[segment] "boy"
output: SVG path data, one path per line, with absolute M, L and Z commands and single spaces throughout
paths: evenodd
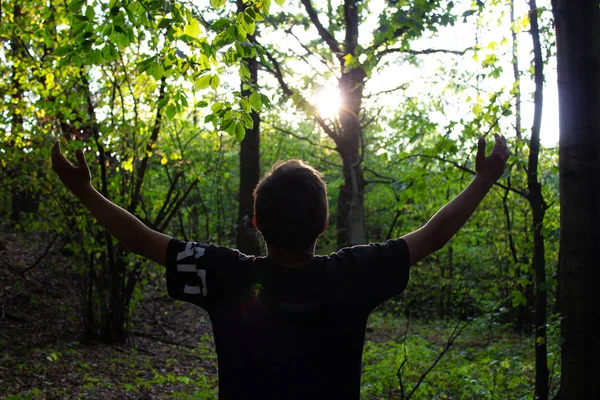
M 219 364 L 219 399 L 358 399 L 360 395 L 361 360 L 367 319 L 372 310 L 385 300 L 404 291 L 408 282 L 409 267 L 443 246 L 468 219 L 494 183 L 503 173 L 508 154 L 505 138 L 496 135 L 494 148 L 489 156 L 485 157 L 485 140 L 480 137 L 476 159 L 476 177 L 466 189 L 444 207 L 423 227 L 400 238 L 383 243 L 346 248 L 327 256 L 314 256 L 316 238 L 327 228 L 328 208 L 325 183 L 318 172 L 300 161 L 293 160 L 275 166 L 261 181 L 255 190 L 254 224 L 264 237 L 268 252 L 266 257 L 246 256 L 236 250 L 191 242 L 186 243 L 150 229 L 129 213 L 107 200 L 92 187 L 90 172 L 82 151 L 76 152 L 77 165 L 70 164 L 61 153 L 58 141 L 52 151 L 53 168 L 64 183 L 107 230 L 131 251 L 166 267 L 167 289 L 173 298 L 193 303 L 206 309 L 212 322 Z

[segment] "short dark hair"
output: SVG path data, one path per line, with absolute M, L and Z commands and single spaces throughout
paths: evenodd
M 254 191 L 254 213 L 257 224 L 267 244 L 281 248 L 299 250 L 309 248 L 323 231 L 327 222 L 329 213 L 326 184 L 322 176 L 317 170 L 300 160 L 291 160 L 284 162 L 278 162 L 272 168 L 260 181 Z

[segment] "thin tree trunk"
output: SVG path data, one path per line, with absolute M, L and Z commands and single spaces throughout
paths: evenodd
M 344 103 L 340 110 L 341 135 L 337 137 L 336 146 L 342 158 L 344 183 L 339 192 L 337 218 L 337 241 L 338 247 L 348 246 L 366 243 L 367 236 L 366 231 L 364 201 L 365 182 L 362 167 L 362 137 L 363 133 L 359 116 L 361 108 L 363 87 L 366 74 L 362 68 L 358 67 L 349 70 L 343 73 L 338 82 L 339 91 Z M 345 0 L 344 5 L 344 16 L 346 25 L 345 40 L 345 52 L 354 56 L 358 43 L 359 8 L 356 0 Z
M 528 268 L 523 268 L 524 263 L 516 258 L 516 252 L 512 246 L 511 249 L 519 276 L 527 276 L 526 282 L 522 288 L 525 295 L 526 303 L 517 305 L 517 310 L 515 324 L 515 331 L 521 333 L 530 332 L 532 323 L 535 298 L 532 286 L 534 277 Z M 518 60 L 518 44 L 515 26 L 515 0 L 511 0 L 510 11 L 512 38 L 512 60 L 514 80 L 515 104 L 515 133 L 518 140 L 522 141 L 521 94 L 520 71 Z M 521 168 L 520 160 L 522 159 L 518 145 L 516 148 L 517 169 Z
M 548 398 L 549 374 L 547 362 L 546 327 L 547 318 L 546 314 L 547 302 L 547 296 L 543 228 L 544 216 L 546 207 L 544 202 L 538 177 L 538 172 L 540 144 L 540 132 L 543 104 L 543 88 L 544 84 L 543 61 L 541 50 L 536 0 L 530 0 L 529 5 L 530 32 L 533 41 L 535 90 L 534 99 L 534 118 L 529 146 L 530 148 L 527 174 L 528 200 L 532 210 L 532 218 L 534 234 L 534 251 L 532 265 L 535 275 L 535 312 L 534 316 L 535 328 L 535 363 L 536 369 L 535 378 L 535 399 L 545 400 Z
M 600 279 L 600 253 L 597 248 L 600 241 L 600 25 L 600 12 L 598 0 L 552 0 L 556 32 L 560 123 L 559 160 L 561 219 L 560 267 L 559 272 L 560 287 L 562 349 L 560 399 L 599 399 L 600 395 L 600 310 L 598 306 L 598 283 Z
M 254 204 L 253 191 L 259 181 L 260 175 L 260 118 L 259 113 L 253 110 L 251 116 L 253 123 L 252 127 L 246 129 L 245 136 L 241 144 L 239 156 L 240 160 L 240 171 L 238 201 L 239 199 L 238 217 L 236 241 L 237 247 L 242 253 L 256 255 L 261 255 L 261 248 L 258 233 L 252 222 L 254 209 Z M 256 85 L 258 80 L 258 70 L 259 64 L 256 57 L 243 59 L 247 64 L 250 75 L 250 80 L 249 84 Z M 242 1 L 238 0 L 237 5 L 239 13 L 244 11 L 246 7 Z M 252 92 L 243 88 L 245 82 L 242 81 L 242 87 L 241 92 L 242 96 L 248 96 Z M 254 43 L 254 34 L 248 39 Z

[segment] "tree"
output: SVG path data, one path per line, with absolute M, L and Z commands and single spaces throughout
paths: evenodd
M 529 7 L 530 31 L 533 42 L 534 72 L 535 89 L 534 96 L 534 115 L 529 144 L 529 153 L 527 171 L 527 199 L 530 205 L 532 213 L 533 237 L 533 249 L 532 268 L 535 274 L 535 333 L 536 343 L 535 352 L 536 380 L 534 398 L 544 400 L 548 398 L 548 382 L 549 374 L 547 362 L 546 331 L 547 315 L 547 291 L 545 253 L 543 231 L 544 216 L 547 206 L 542 195 L 541 185 L 538 178 L 540 143 L 540 133 L 542 117 L 543 101 L 544 74 L 543 69 L 544 61 L 542 57 L 538 19 L 538 9 L 535 0 L 529 0 Z
M 561 331 L 563 341 L 562 350 L 560 399 L 591 399 L 600 398 L 600 343 L 600 311 L 597 285 L 600 280 L 600 254 L 597 249 L 600 238 L 600 159 L 600 67 L 600 8 L 597 0 L 552 0 L 556 31 L 560 123 L 559 158 L 561 219 L 560 268 L 560 310 L 562 318 Z
M 244 40 L 262 11 L 262 3 L 248 2 L 244 13 L 232 12 L 214 21 L 204 21 L 202 12 L 176 2 L 138 1 L 87 2 L 74 0 L 64 4 L 14 2 L 5 17 L 10 22 L 0 28 L 3 41 L 1 56 L 9 62 L 2 69 L 11 71 L 11 80 L 0 84 L 0 93 L 11 98 L 0 110 L 0 126 L 13 135 L 0 137 L 1 150 L 10 156 L 0 164 L 11 174 L 10 182 L 13 193 L 19 193 L 33 175 L 32 189 L 45 182 L 47 223 L 62 236 L 63 241 L 80 260 L 83 291 L 82 308 L 86 332 L 108 342 L 121 342 L 127 337 L 132 307 L 136 300 L 136 289 L 148 265 L 133 256 L 90 220 L 67 195 L 52 187 L 47 179 L 37 179 L 41 164 L 30 160 L 46 160 L 50 143 L 59 138 L 68 141 L 67 150 L 84 147 L 97 153 L 97 162 L 93 164 L 95 184 L 103 195 L 122 205 L 156 230 L 166 230 L 172 221 L 179 222 L 180 234 L 185 237 L 181 208 L 198 183 L 198 174 L 191 178 L 189 156 L 184 150 L 198 128 L 175 122 L 179 114 L 190 113 L 196 118 L 197 110 L 214 103 L 204 115 L 206 124 L 212 123 L 215 130 L 224 131 L 241 141 L 247 128 L 253 125 L 249 106 L 256 87 L 252 86 L 243 95 L 238 91 L 219 98 L 214 94 L 221 85 L 220 77 L 226 69 L 238 67 L 240 59 L 255 53 L 254 47 Z M 187 127 L 184 146 L 179 140 L 179 152 L 165 146 L 167 136 L 178 136 L 172 131 L 183 126 Z M 181 78 L 194 84 L 195 91 L 186 93 L 178 82 Z M 188 99 L 196 97 L 197 92 L 202 99 L 191 106 Z M 223 8 L 225 2 L 215 1 L 213 6 Z M 214 39 L 208 40 L 208 30 L 215 32 Z M 212 93 L 199 93 L 212 88 Z
M 292 87 L 286 74 L 286 68 L 277 55 L 268 54 L 269 62 L 264 65 L 276 78 L 286 96 L 293 99 L 296 105 L 317 121 L 320 127 L 333 142 L 342 162 L 343 184 L 340 189 L 337 204 L 336 226 L 338 247 L 365 243 L 368 238 L 365 216 L 365 180 L 363 162 L 366 156 L 365 130 L 373 116 L 373 110 L 366 109 L 363 103 L 363 92 L 369 78 L 382 59 L 391 54 L 415 55 L 442 52 L 459 53 L 463 52 L 440 49 L 411 49 L 411 42 L 420 37 L 427 31 L 435 32 L 439 27 L 452 24 L 454 20 L 452 13 L 453 3 L 440 0 L 429 2 L 411 1 L 407 4 L 390 1 L 379 17 L 379 25 L 373 32 L 373 41 L 366 45 L 359 40 L 359 31 L 367 15 L 370 3 L 353 0 L 345 0 L 338 8 L 327 1 L 325 11 L 310 0 L 300 0 L 306 15 L 290 16 L 289 20 L 314 27 L 318 33 L 319 39 L 305 44 L 299 39 L 308 56 L 315 56 L 334 74 L 343 103 L 339 111 L 339 118 L 330 119 L 322 117 L 297 88 Z M 294 37 L 293 27 L 288 27 L 285 32 Z
M 258 76 L 259 64 L 256 53 L 251 57 L 245 57 L 242 62 L 246 62 L 250 77 L 241 81 L 241 95 L 250 99 L 252 126 L 246 128 L 244 138 L 240 144 L 239 167 L 240 178 L 239 183 L 239 196 L 238 223 L 236 239 L 237 248 L 243 253 L 257 255 L 261 254 L 259 235 L 253 224 L 253 211 L 254 203 L 253 192 L 258 183 L 260 176 L 260 116 L 258 112 L 262 105 L 262 99 L 258 93 L 253 94 L 253 90 L 258 90 Z M 243 13 L 247 7 L 241 0 L 237 0 L 238 13 Z M 250 42 L 254 42 L 256 33 L 249 35 Z

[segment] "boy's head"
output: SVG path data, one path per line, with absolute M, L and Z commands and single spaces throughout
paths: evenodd
M 326 184 L 319 172 L 300 160 L 292 160 L 284 162 L 278 162 L 273 167 L 260 181 L 254 191 L 254 208 L 255 224 L 262 234 L 267 244 L 279 248 L 285 249 L 304 250 L 310 247 L 321 233 L 326 229 L 328 221 L 328 206 Z

